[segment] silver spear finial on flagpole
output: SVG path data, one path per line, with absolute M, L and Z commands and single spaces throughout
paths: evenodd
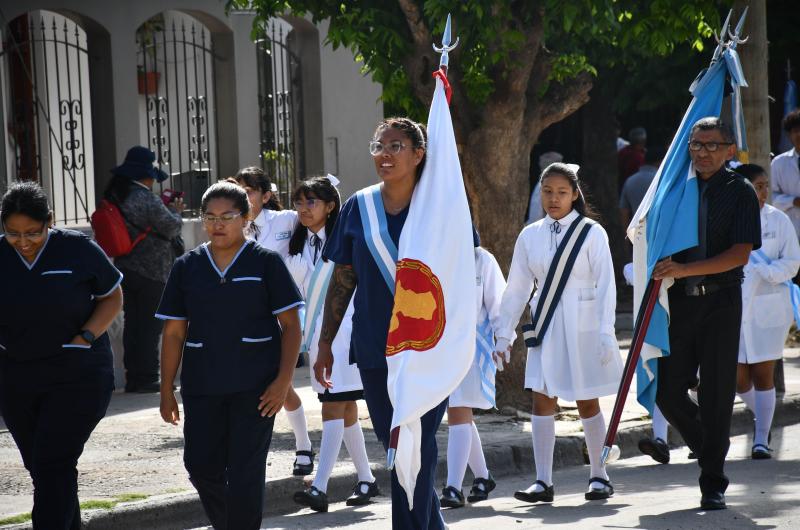
M 441 54 L 440 63 L 440 67 L 448 68 L 449 64 L 449 52 L 455 48 L 459 43 L 459 38 L 457 37 L 455 42 L 451 45 L 451 15 L 448 14 L 445 28 L 442 40 L 442 46 L 438 47 L 434 42 L 433 47 L 434 51 Z
M 717 61 L 721 57 L 726 45 L 727 45 L 726 40 L 725 40 L 729 32 L 729 25 L 733 10 L 731 9 L 728 14 L 722 27 L 718 33 L 714 33 L 714 36 L 718 44 L 711 61 L 713 63 Z
M 728 29 L 728 34 L 730 39 L 729 46 L 734 49 L 736 48 L 737 44 L 741 43 L 745 43 L 749 40 L 749 36 L 741 39 L 741 32 L 743 28 L 744 22 L 746 18 L 749 7 L 746 6 L 736 27 L 734 33 L 732 33 Z

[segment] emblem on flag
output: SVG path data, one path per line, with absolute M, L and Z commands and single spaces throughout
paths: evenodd
M 390 324 L 386 350 L 386 356 L 391 356 L 407 349 L 421 351 L 432 349 L 441 339 L 446 324 L 444 297 L 440 281 L 426 264 L 418 260 L 405 258 L 397 264 L 395 302 Z

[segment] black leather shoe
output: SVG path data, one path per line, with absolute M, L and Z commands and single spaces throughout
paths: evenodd
M 638 445 L 639 450 L 661 464 L 668 464 L 670 460 L 670 453 L 669 448 L 665 442 L 659 438 L 644 438 L 639 440 Z
M 762 444 L 756 444 L 752 446 L 751 455 L 751 459 L 771 459 L 770 448 Z
M 313 485 L 304 490 L 296 492 L 293 497 L 294 501 L 299 504 L 310 507 L 313 510 L 319 512 L 327 512 L 329 504 L 326 493 L 319 490 Z
M 687 457 L 688 459 L 692 460 L 696 460 L 699 458 L 698 454 L 691 450 Z
M 361 506 L 371 503 L 371 498 L 381 494 L 376 481 L 371 482 L 359 481 L 355 486 L 351 495 L 347 498 L 346 503 L 347 506 Z
M 709 493 L 704 493 L 701 498 L 701 509 L 706 511 L 713 510 L 721 510 L 727 508 L 724 494 L 720 492 L 713 492 Z
M 592 477 L 589 481 L 589 489 L 585 494 L 585 500 L 600 500 L 607 499 L 614 495 L 614 488 L 610 481 L 597 477 Z M 598 488 L 592 487 L 592 483 L 598 483 L 602 484 L 602 488 Z
M 446 486 L 442 491 L 440 498 L 439 496 L 440 506 L 448 508 L 459 508 L 465 505 L 464 495 L 461 491 L 451 486 Z
M 314 466 L 314 455 L 313 451 L 299 450 L 301 451 L 296 451 L 296 456 L 307 456 L 310 460 L 310 464 L 299 464 L 296 457 L 293 466 L 293 476 L 305 476 L 309 475 L 313 472 Z
M 490 474 L 488 478 L 477 478 L 473 481 L 473 485 L 467 498 L 468 503 L 473 503 L 483 501 L 488 499 L 489 493 L 495 489 L 496 484 Z
M 554 496 L 554 485 L 547 486 L 543 481 L 537 480 L 534 484 L 534 486 L 538 484 L 543 488 L 543 491 L 534 491 L 533 487 L 524 490 L 516 491 L 514 494 L 515 499 L 530 503 L 541 502 L 553 502 Z

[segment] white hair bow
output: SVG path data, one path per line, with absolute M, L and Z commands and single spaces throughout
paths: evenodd
M 580 166 L 577 164 L 571 163 L 567 163 L 566 166 L 577 175 L 578 171 L 580 170 Z
M 326 177 L 333 186 L 337 188 L 340 183 L 340 180 L 332 174 L 328 173 Z

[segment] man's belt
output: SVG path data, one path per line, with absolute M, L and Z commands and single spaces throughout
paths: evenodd
M 727 288 L 733 287 L 741 284 L 741 281 L 730 281 L 728 282 L 697 284 L 698 285 L 678 284 L 677 286 L 681 291 L 681 292 L 687 296 L 706 296 Z

